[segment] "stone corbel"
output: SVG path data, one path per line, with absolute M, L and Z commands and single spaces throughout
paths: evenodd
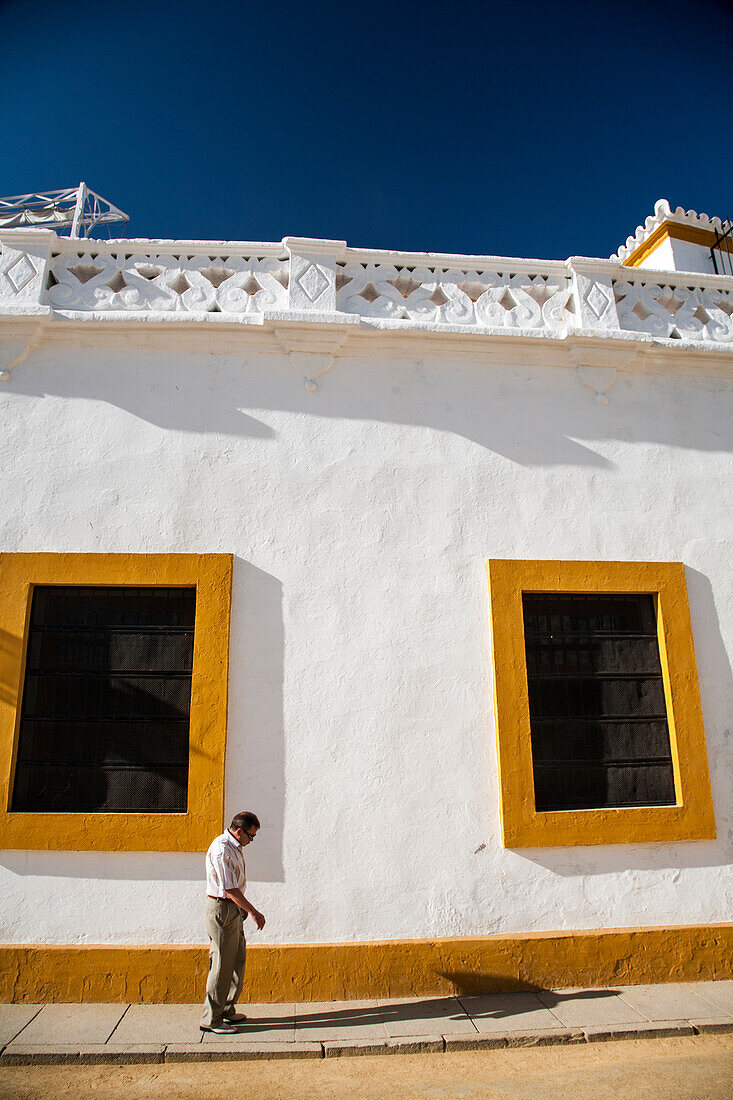
M 279 328 L 274 333 L 280 345 L 288 355 L 292 366 L 301 374 L 305 381 L 305 389 L 312 393 L 318 389 L 317 380 L 332 367 L 335 354 L 346 342 L 346 333 L 336 332 L 308 332 L 301 328 L 292 330 Z
M 637 353 L 636 349 L 623 347 L 595 347 L 584 345 L 577 345 L 570 348 L 570 356 L 576 367 L 576 373 L 581 384 L 593 392 L 596 405 L 604 406 L 609 403 L 608 393 L 617 380 L 619 372 L 629 367 Z
M 6 383 L 10 380 L 12 371 L 26 360 L 33 351 L 37 349 L 42 339 L 45 327 L 45 323 L 39 322 L 35 327 L 22 350 L 6 363 L 3 363 L 0 357 L 0 382 Z

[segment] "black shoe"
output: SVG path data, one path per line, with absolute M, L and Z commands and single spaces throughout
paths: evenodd
M 235 1011 L 233 1011 L 224 1015 L 223 1019 L 229 1023 L 236 1024 L 244 1023 L 247 1019 L 246 1015 Z
M 205 1032 L 209 1032 L 217 1034 L 236 1034 L 238 1029 L 227 1020 L 223 1020 L 210 1026 L 200 1025 L 200 1031 Z

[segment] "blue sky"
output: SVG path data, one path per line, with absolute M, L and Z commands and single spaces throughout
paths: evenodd
M 285 235 L 335 238 L 363 247 L 563 258 L 573 254 L 608 256 L 651 211 L 657 198 L 717 215 L 733 214 L 733 145 L 731 141 L 733 6 L 731 0 L 578 2 L 421 3 L 410 0 L 309 3 L 127 0 L 126 4 L 0 0 L 2 137 L 0 196 L 85 182 L 131 214 L 127 236 L 279 241 Z

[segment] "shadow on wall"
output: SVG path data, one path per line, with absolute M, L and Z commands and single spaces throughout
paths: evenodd
M 524 467 L 570 465 L 610 469 L 614 464 L 580 439 L 649 442 L 704 450 L 733 449 L 733 429 L 706 423 L 705 414 L 716 394 L 730 388 L 724 382 L 699 379 L 692 394 L 686 378 L 622 374 L 611 392 L 611 404 L 600 408 L 572 369 L 512 366 L 508 350 L 506 366 L 477 362 L 337 359 L 315 394 L 305 392 L 302 379 L 284 357 L 275 354 L 244 357 L 204 354 L 148 353 L 132 377 L 128 352 L 96 349 L 77 353 L 70 361 L 47 364 L 51 352 L 40 351 L 14 373 L 2 393 L 73 398 L 105 402 L 156 426 L 177 431 L 228 435 L 248 439 L 275 440 L 275 430 L 247 410 L 287 411 L 303 415 L 424 427 L 461 436 Z M 689 407 L 699 394 L 702 407 L 697 414 Z M 666 400 L 658 401 L 663 386 Z
M 225 777 L 225 826 L 237 810 L 253 809 L 263 823 L 256 842 L 247 849 L 247 871 L 250 882 L 284 882 L 282 853 L 285 794 L 283 696 L 282 697 L 284 637 L 281 581 L 240 558 L 234 558 L 232 632 L 230 644 L 229 699 Z M 155 881 L 161 878 L 161 856 L 155 852 L 117 852 L 113 861 L 105 852 L 3 851 L 0 863 L 14 874 L 122 880 Z M 176 881 L 204 880 L 202 853 L 164 853 L 165 879 Z M 17 659 L 21 641 L 5 633 L 0 638 L 0 656 Z M 0 698 L 14 704 L 18 685 L 7 683 L 0 659 Z
M 733 807 L 730 796 L 730 746 L 733 735 L 733 672 L 728 651 L 721 630 L 714 589 L 708 576 L 703 572 L 686 564 L 685 568 L 703 716 L 707 723 L 706 742 L 719 849 L 725 862 L 733 859 Z M 701 552 L 720 563 L 730 563 L 733 542 L 709 538 L 685 547 L 685 559 L 699 560 Z M 725 607 L 730 601 L 730 595 L 718 590 L 717 606 Z M 717 740 L 712 739 L 712 730 L 718 732 Z M 705 569 L 707 563 L 700 561 Z
M 225 817 L 227 823 L 241 809 L 253 810 L 261 820 L 261 827 L 255 843 L 246 848 L 247 874 L 250 881 L 284 882 L 282 847 L 285 800 L 285 761 L 283 695 L 284 658 L 283 589 L 278 579 L 236 556 L 234 560 L 229 676 L 229 705 L 226 760 Z
M 18 688 L 18 670 L 20 663 L 22 640 L 18 637 L 4 630 L 0 630 L 0 703 L 7 704 L 12 707 L 16 707 Z

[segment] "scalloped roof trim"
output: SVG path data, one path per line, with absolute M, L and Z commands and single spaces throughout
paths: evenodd
M 623 262 L 642 244 L 646 241 L 656 229 L 666 221 L 670 221 L 678 224 L 689 225 L 712 231 L 721 229 L 723 223 L 719 217 L 710 217 L 704 213 L 699 213 L 694 210 L 685 210 L 680 205 L 673 211 L 667 199 L 659 199 L 655 204 L 654 213 L 647 218 L 643 225 L 636 228 L 634 235 L 628 237 L 624 245 L 620 246 L 617 252 L 611 255 L 610 260 Z

